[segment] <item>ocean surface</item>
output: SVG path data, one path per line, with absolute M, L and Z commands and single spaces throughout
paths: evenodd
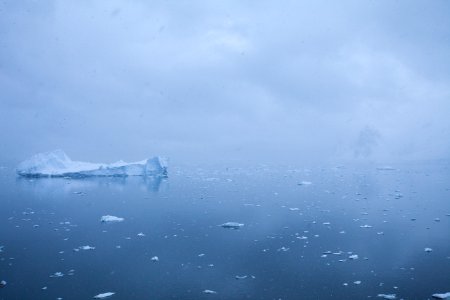
M 382 299 L 378 294 L 396 294 L 396 299 L 432 299 L 432 294 L 450 292 L 450 165 L 446 163 L 409 164 L 378 169 L 374 166 L 335 166 L 315 168 L 262 166 L 249 168 L 169 168 L 169 178 L 88 178 L 84 179 L 46 178 L 19 178 L 11 168 L 0 168 L 0 280 L 6 280 L 6 285 L 0 288 L 0 300 L 53 299 L 91 299 L 100 293 L 113 292 L 111 299 Z M 100 222 L 105 214 L 123 218 L 123 222 Z M 237 230 L 219 226 L 227 221 L 245 224 Z

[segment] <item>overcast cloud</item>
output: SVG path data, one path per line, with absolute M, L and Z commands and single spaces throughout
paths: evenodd
M 138 160 L 156 154 L 167 156 L 174 162 L 228 161 L 283 162 L 358 160 L 388 161 L 450 158 L 450 1 L 111 1 L 12 1 L 0 1 L 0 161 L 17 162 L 37 152 L 62 148 L 74 159 L 95 161 Z

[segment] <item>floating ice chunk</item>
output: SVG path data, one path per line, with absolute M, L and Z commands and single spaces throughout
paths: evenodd
M 106 216 L 102 216 L 100 220 L 102 222 L 120 222 L 124 221 L 124 218 L 114 216 L 110 215 L 104 215 Z
M 361 284 L 362 282 L 358 280 L 359 281 L 354 281 L 353 283 L 357 285 Z
M 438 294 L 433 294 L 432 297 L 436 299 L 446 299 L 450 298 L 450 292 L 445 293 L 440 294 L 436 293 Z
M 49 276 L 55 278 L 62 277 L 65 275 L 61 272 L 56 272 L 53 274 Z
M 220 225 L 220 226 L 224 228 L 234 229 L 238 229 L 244 226 L 244 224 L 243 223 L 233 222 L 227 222 Z
M 137 234 L 137 236 L 142 237 L 146 236 L 145 235 L 145 234 L 141 232 Z
M 372 226 L 370 225 L 365 224 L 367 225 L 361 225 L 360 228 L 372 228 Z
M 84 250 L 93 250 L 96 248 L 88 245 L 85 246 L 81 246 L 77 249 Z
M 246 275 L 240 276 L 241 275 L 237 275 L 236 274 L 235 279 L 240 280 L 245 279 L 249 276 Z
M 390 166 L 381 166 L 376 168 L 377 170 L 388 171 L 392 171 L 396 169 Z
M 424 251 L 428 253 L 432 252 L 434 250 L 431 248 L 425 248 Z
M 153 256 L 151 259 L 151 261 L 156 262 L 160 261 L 159 260 L 158 256 Z
M 351 255 L 350 254 L 349 259 L 355 260 L 359 258 L 358 255 L 354 254 L 355 255 Z
M 290 250 L 290 248 L 284 247 L 284 246 L 276 250 L 279 251 L 286 252 Z
M 384 299 L 386 299 L 391 300 L 396 299 L 396 294 L 379 294 L 376 296 Z
M 97 295 L 92 298 L 96 299 L 104 299 L 110 297 L 116 293 L 112 292 L 105 292 L 107 293 L 102 293 Z
M 203 293 L 208 294 L 217 294 L 217 292 L 215 291 L 206 289 L 206 290 L 203 291 Z
M 160 157 L 156 157 L 137 162 L 129 163 L 121 161 L 110 164 L 94 163 L 73 161 L 61 150 L 37 154 L 27 160 L 20 163 L 16 170 L 18 175 L 29 177 L 78 177 L 101 176 L 167 176 L 167 163 L 166 159 Z
M 7 284 L 8 283 L 4 280 L 1 280 L 0 283 L 0 288 L 2 288 L 6 286 Z
M 313 183 L 309 181 L 300 181 L 302 182 L 298 183 L 298 185 L 310 185 Z

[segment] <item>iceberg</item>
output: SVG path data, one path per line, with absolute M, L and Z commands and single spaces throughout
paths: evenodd
M 167 160 L 161 157 L 155 157 L 140 161 L 131 163 L 120 161 L 109 164 L 72 161 L 61 149 L 49 152 L 41 153 L 35 155 L 29 159 L 20 163 L 16 169 L 18 175 L 28 177 L 82 177 L 101 176 L 106 177 L 119 176 L 123 177 L 128 176 L 167 176 Z

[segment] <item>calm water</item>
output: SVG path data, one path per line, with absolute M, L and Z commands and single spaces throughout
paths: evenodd
M 347 167 L 308 169 L 291 167 L 205 170 L 171 169 L 168 179 L 143 178 L 51 179 L 18 179 L 10 168 L 0 170 L 0 265 L 0 280 L 7 280 L 7 285 L 0 289 L 0 299 L 90 299 L 99 293 L 115 292 L 111 299 L 377 299 L 377 294 L 397 294 L 397 299 L 430 299 L 433 293 L 450 291 L 450 169 L 448 164 L 396 166 L 396 170 L 378 170 L 373 167 Z M 107 214 L 125 218 L 122 223 L 100 223 L 100 217 Z M 225 229 L 217 225 L 230 221 L 245 223 L 241 230 Z M 73 250 L 86 245 L 93 246 L 93 250 Z M 63 272 L 63 277 L 49 277 L 56 272 Z M 206 294 L 203 290 L 213 290 L 217 294 Z M 155 255 L 160 259 L 156 262 L 151 260 Z M 235 276 L 248 276 L 239 280 Z

